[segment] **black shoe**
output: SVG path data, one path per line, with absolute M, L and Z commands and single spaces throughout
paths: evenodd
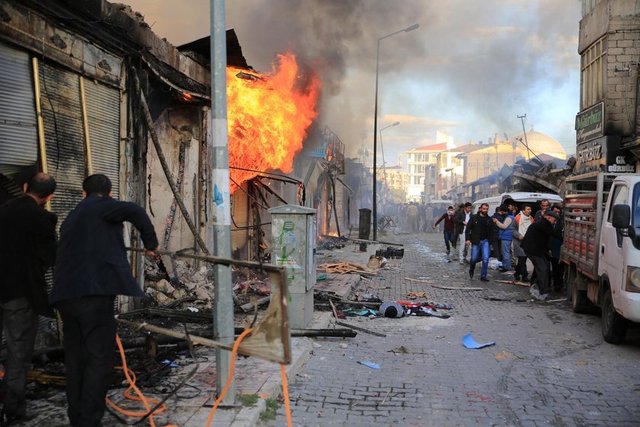
M 472 269 L 471 267 L 469 270 L 469 275 L 470 279 L 473 279 L 474 271 L 473 267 Z
M 489 282 L 489 279 L 485 277 L 481 277 L 480 280 L 484 282 Z

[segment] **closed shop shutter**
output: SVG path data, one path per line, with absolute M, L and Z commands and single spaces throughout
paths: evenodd
M 0 173 L 13 173 L 23 166 L 36 164 L 37 159 L 37 129 L 32 75 L 29 55 L 25 52 L 21 51 L 0 43 Z
M 93 172 L 107 175 L 112 183 L 113 198 L 119 198 L 119 173 L 120 139 L 120 91 L 99 83 L 85 80 L 84 84 L 90 139 L 92 152 Z
M 82 199 L 82 182 L 85 176 L 84 143 L 84 135 L 79 90 L 79 76 L 69 71 L 41 62 L 39 67 L 40 77 L 40 96 L 44 125 L 48 168 L 48 172 L 54 176 L 58 184 L 55 196 L 52 200 L 52 210 L 59 215 L 59 225 L 63 221 L 67 213 L 77 205 Z

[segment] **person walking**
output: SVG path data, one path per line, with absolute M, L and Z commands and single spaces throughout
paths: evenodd
M 468 250 L 468 246 L 466 243 L 466 228 L 471 216 L 472 203 L 466 202 L 463 206 L 462 210 L 457 214 L 455 219 L 457 230 L 459 235 L 458 240 L 458 247 L 459 263 L 464 264 L 467 256 Z
M 546 301 L 550 292 L 549 255 L 550 243 L 550 239 L 554 234 L 553 226 L 559 219 L 559 215 L 548 209 L 539 221 L 535 221 L 528 229 L 522 242 L 522 246 L 527 256 L 533 263 L 537 286 L 530 286 L 530 292 L 533 297 L 541 301 Z
M 45 275 L 46 269 L 54 264 L 56 250 L 56 230 L 57 216 L 43 208 L 52 198 L 57 185 L 54 178 L 44 173 L 36 173 L 23 188 L 26 193 L 18 198 L 11 199 L 0 207 L 0 235 L 2 239 L 0 250 L 0 306 L 3 332 L 6 339 L 7 354 L 3 381 L 4 403 L 0 421 L 0 425 L 7 425 L 26 416 L 26 383 L 27 371 L 31 362 L 38 325 L 38 315 L 54 316 L 47 302 Z
M 488 215 L 489 205 L 483 202 L 479 208 L 478 213 L 470 218 L 466 228 L 466 243 L 471 245 L 471 255 L 469 273 L 470 278 L 473 279 L 475 266 L 478 261 L 482 260 L 481 273 L 480 281 L 488 281 L 487 275 L 488 271 L 488 264 L 490 252 L 489 243 L 490 230 L 493 225 L 492 220 Z
M 116 327 L 114 316 L 114 303 L 116 295 L 141 296 L 145 295 L 133 278 L 127 258 L 123 235 L 123 222 L 130 222 L 139 231 L 148 255 L 158 248 L 158 240 L 152 224 L 144 209 L 134 203 L 119 201 L 111 198 L 111 183 L 107 175 L 95 174 L 86 178 L 83 183 L 83 199 L 69 214 L 62 224 L 50 303 L 59 310 L 63 323 L 65 361 L 67 385 L 68 415 L 72 426 L 99 426 L 105 410 L 105 399 L 113 370 Z
M 504 219 L 501 221 L 494 217 L 493 222 L 498 228 L 498 237 L 500 241 L 502 258 L 502 265 L 499 270 L 502 272 L 506 272 L 512 270 L 511 257 L 511 245 L 513 238 L 512 231 L 512 227 L 514 219 L 513 215 L 506 206 L 502 205 L 498 210 L 500 214 Z
M 530 205 L 523 205 L 521 212 L 515 217 L 515 226 L 512 232 L 513 236 L 513 243 L 514 255 L 517 260 L 515 273 L 514 277 L 515 281 L 521 281 L 525 282 L 529 280 L 527 268 L 527 256 L 522 246 L 522 242 L 530 225 L 534 222 L 531 212 L 532 210 Z
M 441 221 L 444 221 L 443 234 L 444 239 L 446 247 L 446 252 L 447 256 L 450 255 L 451 246 L 456 247 L 456 242 L 454 234 L 455 232 L 455 214 L 453 206 L 449 206 L 446 211 L 434 224 L 432 228 L 435 229 Z
M 494 218 L 501 222 L 504 221 L 505 214 L 500 211 L 501 206 L 497 206 L 491 218 L 492 219 L 491 223 L 489 239 L 490 245 L 490 255 L 498 260 L 498 261 L 502 262 L 502 253 L 500 237 L 499 232 L 500 230 L 495 223 Z

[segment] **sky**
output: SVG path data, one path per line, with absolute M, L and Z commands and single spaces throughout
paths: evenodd
M 410 148 L 435 143 L 436 130 L 452 135 L 457 145 L 522 134 L 522 120 L 517 116 L 524 116 L 525 129 L 544 133 L 559 141 L 569 154 L 575 153 L 574 120 L 579 108 L 580 57 L 577 53 L 581 0 L 228 0 L 226 4 L 226 26 L 235 30 L 248 63 L 258 71 L 271 72 L 277 54 L 287 51 L 295 53 L 302 64 L 316 71 L 323 83 L 317 125 L 327 126 L 345 143 L 347 155 L 354 157 L 373 148 L 373 125 L 377 46 L 379 42 L 378 130 L 397 121 L 401 124 L 385 129 L 382 136 L 386 165 L 396 164 L 399 153 Z M 155 33 L 178 45 L 209 35 L 209 0 L 124 0 L 142 14 Z M 379 38 L 418 23 L 419 28 L 383 39 Z

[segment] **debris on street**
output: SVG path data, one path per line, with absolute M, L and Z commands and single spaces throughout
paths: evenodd
M 496 344 L 495 342 L 477 343 L 473 338 L 471 333 L 469 333 L 462 337 L 462 343 L 466 348 L 471 349 L 479 349 L 495 345 Z

